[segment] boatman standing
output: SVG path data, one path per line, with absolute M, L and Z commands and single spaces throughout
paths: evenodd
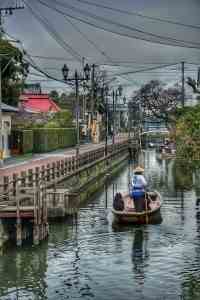
M 134 170 L 134 174 L 132 180 L 132 185 L 131 196 L 133 199 L 136 212 L 140 212 L 145 210 L 145 189 L 147 185 L 147 182 L 143 174 L 144 170 L 144 169 L 139 166 Z

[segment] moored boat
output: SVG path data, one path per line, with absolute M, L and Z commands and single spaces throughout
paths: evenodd
M 123 223 L 144 224 L 150 224 L 161 223 L 162 219 L 160 211 L 162 201 L 161 200 L 161 195 L 156 191 L 152 192 L 147 193 L 149 201 L 148 210 L 146 207 L 146 210 L 141 212 L 136 212 L 135 210 L 133 201 L 128 194 L 122 196 L 124 204 L 124 209 L 122 210 L 117 210 L 113 208 L 112 212 L 114 216 L 114 220 L 119 223 Z

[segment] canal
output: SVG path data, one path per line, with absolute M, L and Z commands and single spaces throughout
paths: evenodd
M 105 190 L 100 192 L 81 207 L 77 217 L 67 222 L 50 225 L 50 235 L 49 240 L 36 247 L 29 244 L 20 249 L 10 248 L 0 257 L 0 300 L 17 299 L 62 299 L 133 300 L 189 299 L 194 300 L 200 299 L 200 210 L 196 205 L 196 199 L 198 195 L 198 181 L 193 185 L 187 187 L 187 179 L 184 183 L 188 189 L 186 192 L 174 185 L 177 181 L 173 161 L 158 161 L 154 151 L 146 151 L 141 158 L 145 166 L 147 178 L 151 187 L 160 191 L 164 200 L 162 210 L 163 222 L 158 225 L 117 227 L 112 225 L 112 215 L 110 211 L 113 197 L 113 190 L 126 191 L 133 165 L 125 167 L 115 180 L 109 183 L 107 189 L 107 204 Z M 179 177 L 186 174 L 179 172 Z M 194 174 L 191 180 L 195 181 Z

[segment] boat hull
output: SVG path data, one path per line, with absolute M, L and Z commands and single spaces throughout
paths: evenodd
M 114 222 L 128 224 L 158 224 L 162 222 L 162 218 L 160 210 L 161 206 L 161 198 L 159 194 L 158 193 L 157 199 L 155 203 L 156 204 L 154 208 L 151 210 L 146 211 L 148 212 L 136 212 L 122 211 L 118 211 L 114 209 L 112 209 L 112 212 L 114 216 Z
M 159 210 L 151 214 L 144 214 L 140 216 L 136 215 L 131 215 L 131 216 L 126 214 L 120 215 L 113 210 L 114 220 L 114 221 L 118 223 L 131 224 L 158 224 L 162 222 L 162 219 L 160 209 Z

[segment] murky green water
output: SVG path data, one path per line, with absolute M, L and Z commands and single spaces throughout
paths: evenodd
M 146 175 L 152 187 L 160 191 L 163 196 L 164 201 L 162 209 L 163 222 L 159 225 L 137 226 L 130 226 L 119 228 L 112 226 L 112 216 L 109 210 L 112 204 L 113 184 L 108 185 L 108 206 L 106 210 L 105 192 L 101 193 L 81 208 L 76 219 L 72 220 L 69 224 L 65 223 L 51 225 L 50 229 L 51 233 L 48 241 L 37 247 L 27 246 L 19 250 L 13 249 L 0 258 L 0 299 L 63 299 L 132 300 L 150 299 L 154 300 L 169 299 L 188 299 L 195 300 L 200 299 L 200 212 L 196 206 L 196 199 L 198 191 L 194 189 L 186 192 L 176 190 L 174 185 L 173 162 L 157 161 L 154 152 L 146 152 L 145 159 Z M 129 177 L 129 168 L 127 167 L 114 182 L 119 190 L 126 190 Z M 195 177 L 190 180 L 195 181 Z

